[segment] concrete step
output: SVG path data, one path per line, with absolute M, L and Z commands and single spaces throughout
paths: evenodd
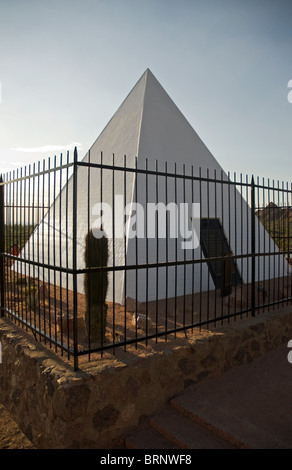
M 285 444 L 272 434 L 267 432 L 246 418 L 236 415 L 237 411 L 235 410 L 226 409 L 222 403 L 218 406 L 206 400 L 197 400 L 195 402 L 186 402 L 185 397 L 182 403 L 178 398 L 172 401 L 172 406 L 178 411 L 201 426 L 205 428 L 219 437 L 227 441 L 235 447 L 243 449 L 254 449 L 286 448 Z
M 204 382 L 190 386 L 180 395 L 172 399 L 170 403 L 171 407 L 214 433 L 239 448 L 263 449 L 280 449 L 291 448 L 292 442 L 292 416 L 291 395 L 292 389 L 291 366 L 287 360 L 287 351 L 282 348 L 277 351 L 259 358 L 249 365 L 238 367 L 227 372 L 221 376 L 211 378 Z
M 128 449 L 178 449 L 178 447 L 163 436 L 158 432 L 147 422 L 145 422 L 138 426 L 130 435 L 126 437 L 125 442 L 125 447 Z
M 150 418 L 149 424 L 157 431 L 169 441 L 176 445 L 178 448 L 185 449 L 231 449 L 233 446 L 197 423 L 180 413 L 173 410 L 169 407 L 167 407 L 160 413 Z
M 128 439 L 129 448 L 146 449 L 169 449 L 173 448 L 196 449 L 239 448 L 262 449 L 290 449 L 292 445 L 292 407 L 291 402 L 292 390 L 291 365 L 287 359 L 287 346 L 283 345 L 276 350 L 270 352 L 256 359 L 252 363 L 234 368 L 220 376 L 210 378 L 200 383 L 191 385 L 180 394 L 172 399 L 169 404 L 142 425 L 138 427 Z
M 247 435 L 254 434 L 259 432 L 258 428 L 253 428 L 250 423 L 241 421 L 233 415 L 229 413 L 221 407 L 220 409 L 209 402 L 208 401 L 198 400 L 195 404 L 191 402 L 181 401 L 177 398 L 171 401 L 171 405 L 175 410 L 179 412 L 202 428 L 228 443 L 236 448 L 245 449 L 249 448 Z M 238 429 L 242 430 L 239 434 Z

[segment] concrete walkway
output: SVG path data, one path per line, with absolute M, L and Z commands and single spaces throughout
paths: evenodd
M 287 449 L 292 448 L 292 367 L 287 358 L 289 350 L 286 344 L 246 365 L 237 367 L 220 376 L 211 378 L 189 387 L 178 396 L 173 398 L 165 408 L 142 424 L 125 440 L 126 448 L 153 449 L 162 449 L 183 448 L 193 449 L 240 448 L 263 449 Z

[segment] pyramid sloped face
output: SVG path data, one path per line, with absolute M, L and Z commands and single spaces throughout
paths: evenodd
M 184 116 L 151 72 L 148 69 L 144 101 L 142 122 L 140 135 L 138 155 L 140 160 L 149 159 L 151 162 L 157 160 L 160 167 L 163 168 L 164 162 L 167 161 L 170 170 L 175 162 L 179 166 L 185 164 L 189 167 L 193 165 L 196 174 L 199 168 L 213 170 L 217 170 L 218 174 L 222 169 L 214 157 L 202 141 Z
M 222 178 L 227 182 L 227 177 L 214 157 L 151 72 L 147 69 L 85 156 L 82 162 L 100 163 L 101 152 L 103 156 L 103 164 L 109 168 L 78 166 L 77 175 L 77 269 L 84 268 L 84 241 L 88 231 L 95 225 L 98 214 L 94 209 L 100 201 L 112 208 L 112 214 L 104 218 L 103 227 L 106 233 L 114 236 L 109 241 L 109 266 L 120 266 L 139 263 L 174 261 L 177 257 L 182 260 L 203 257 L 199 246 L 193 251 L 176 250 L 176 240 L 161 239 L 157 245 L 155 237 L 148 242 L 146 232 L 136 245 L 136 239 L 129 237 L 129 232 L 123 237 L 115 237 L 113 229 L 124 225 L 123 207 L 113 207 L 116 196 L 120 196 L 121 206 L 130 205 L 130 210 L 137 201 L 145 209 L 148 202 L 166 204 L 173 203 L 200 204 L 201 218 L 220 218 L 231 249 L 239 254 L 250 253 L 250 237 L 246 230 L 245 221 L 251 226 L 251 210 L 237 190 L 230 197 L 228 185 L 187 180 L 184 184 L 182 177 L 177 184 L 173 177 L 160 176 L 158 184 L 155 174 L 150 175 L 146 182 L 145 174 L 136 175 L 135 171 L 126 172 L 110 168 L 112 163 L 123 168 L 126 154 L 126 166 L 132 170 L 137 161 L 138 168 L 145 168 L 146 160 L 153 171 L 156 160 L 159 171 L 164 170 L 167 161 L 167 170 L 173 174 L 175 164 L 182 175 L 182 165 L 186 165 L 186 175 L 199 176 L 199 167 L 205 177 L 208 169 L 210 178 L 214 177 L 214 171 L 219 182 Z M 72 232 L 73 218 L 72 214 L 73 182 L 71 178 L 53 203 L 47 214 L 39 225 L 21 253 L 22 258 L 27 259 L 29 252 L 37 254 L 34 260 L 54 266 L 64 267 L 64 261 L 72 269 L 73 236 Z M 116 272 L 114 286 L 112 272 L 107 299 L 122 303 L 126 295 L 132 297 L 139 296 L 139 300 L 165 298 L 167 292 L 173 295 L 174 269 L 168 269 L 168 284 L 166 285 L 166 269 L 148 271 L 139 269 L 139 280 L 134 270 L 128 271 L 126 276 L 123 270 Z M 181 265 L 177 287 L 177 296 L 214 287 L 206 262 L 201 269 L 198 262 L 194 273 L 190 263 L 185 271 Z M 255 239 L 278 251 L 263 227 L 257 225 L 259 233 Z M 250 267 L 245 260 L 241 265 L 242 280 L 250 279 Z M 38 278 L 48 281 L 48 270 L 38 270 Z M 78 275 L 78 291 L 83 293 L 83 275 Z M 66 275 L 56 277 L 56 282 L 66 286 Z M 269 277 L 260 265 L 257 276 Z M 15 270 L 24 272 L 20 262 L 14 265 Z M 147 288 L 145 280 L 149 273 L 150 282 Z M 72 276 L 69 276 L 69 289 L 72 285 Z M 194 281 L 200 278 L 201 282 Z
M 100 160 L 100 155 L 102 151 L 104 162 L 111 163 L 113 154 L 115 155 L 115 164 L 124 165 L 124 155 L 126 155 L 127 162 L 127 166 L 133 166 L 135 158 L 138 153 L 138 147 L 141 124 L 147 78 L 147 73 L 144 73 L 143 75 L 126 98 L 103 130 L 90 149 L 91 161 Z M 88 154 L 83 158 L 87 161 Z
M 144 168 L 146 158 L 150 163 L 157 161 L 159 167 L 164 168 L 165 161 L 171 169 L 176 162 L 178 166 L 185 163 L 189 167 L 193 165 L 196 174 L 200 166 L 203 169 L 215 170 L 220 174 L 222 168 L 176 105 L 149 69 L 148 68 L 128 95 L 94 143 L 90 149 L 91 161 L 97 161 L 102 151 L 104 163 L 111 163 L 113 153 L 115 157 L 115 162 L 120 165 L 124 165 L 124 155 L 126 155 L 127 166 L 134 166 L 136 157 L 138 157 L 138 167 Z M 87 161 L 87 154 L 83 159 Z

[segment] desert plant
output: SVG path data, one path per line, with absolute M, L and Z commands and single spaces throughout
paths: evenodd
M 38 307 L 39 303 L 38 286 L 32 283 L 29 283 L 27 287 L 23 288 L 23 291 L 25 295 L 25 300 L 27 305 L 30 309 L 34 310 Z
M 87 272 L 84 276 L 84 289 L 86 297 L 86 306 L 85 323 L 88 334 L 93 341 L 97 341 L 99 340 L 103 343 L 105 336 L 107 309 L 106 298 L 108 286 L 108 275 L 107 271 L 101 271 L 97 272 Z M 106 267 L 108 262 L 108 240 L 104 231 L 101 229 L 99 239 L 94 235 L 92 230 L 89 231 L 85 238 L 85 250 L 84 254 L 85 266 L 88 268 Z
M 15 279 L 15 285 L 19 286 L 20 285 L 26 284 L 27 282 L 25 277 L 19 277 Z

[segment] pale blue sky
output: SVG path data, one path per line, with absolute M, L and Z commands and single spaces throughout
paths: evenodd
M 2 101 L 0 105 L 0 173 L 51 156 L 76 143 L 80 144 L 80 157 L 90 147 L 133 86 L 147 68 L 151 70 L 213 154 L 226 171 L 263 176 L 290 182 L 292 165 L 292 104 L 288 102 L 288 83 L 292 78 L 292 0 L 248 0 L 59 0 L 0 0 L 0 80 L 2 87 Z

